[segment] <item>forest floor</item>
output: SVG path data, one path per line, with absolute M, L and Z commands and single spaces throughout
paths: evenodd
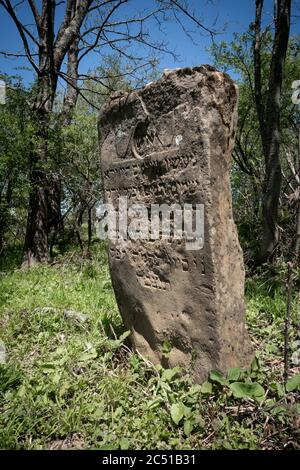
M 256 350 L 256 357 L 249 372 L 231 368 L 226 378 L 215 372 L 202 386 L 193 384 L 188 376 L 183 376 L 178 369 L 155 368 L 150 363 L 131 351 L 124 343 L 126 337 L 114 298 L 104 248 L 96 245 L 92 260 L 85 260 L 75 251 L 56 259 L 55 263 L 34 268 L 29 271 L 14 269 L 0 274 L 0 416 L 0 448 L 5 449 L 284 449 L 300 449 L 300 377 L 298 364 L 300 360 L 299 311 L 299 294 L 294 294 L 290 335 L 291 360 L 290 377 L 285 391 L 283 385 L 283 334 L 286 305 L 285 285 L 279 279 L 262 274 L 247 280 L 246 291 L 248 328 Z

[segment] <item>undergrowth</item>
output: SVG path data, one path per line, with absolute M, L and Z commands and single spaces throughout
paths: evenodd
M 257 354 L 249 371 L 231 369 L 225 377 L 214 371 L 205 384 L 197 385 L 179 369 L 156 368 L 126 346 L 126 335 L 114 299 L 104 247 L 94 248 L 93 258 L 84 260 L 78 253 L 72 251 L 51 265 L 37 267 L 28 271 L 16 270 L 1 274 L 0 285 L 0 400 L 0 447 L 6 449 L 265 449 L 300 448 L 299 424 L 300 418 L 299 332 L 297 328 L 299 303 L 298 294 L 294 295 L 292 314 L 290 379 L 285 390 L 283 384 L 283 329 L 285 309 L 285 293 L 283 284 L 272 286 L 261 276 L 247 280 L 247 318 L 250 334 Z

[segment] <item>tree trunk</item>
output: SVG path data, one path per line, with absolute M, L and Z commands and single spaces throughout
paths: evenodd
M 80 39 L 76 38 L 71 45 L 68 54 L 68 63 L 67 68 L 68 84 L 63 104 L 63 125 L 66 126 L 70 124 L 72 120 L 72 115 L 76 105 L 78 97 L 78 55 L 79 53 L 78 48 L 79 40 Z
M 49 199 L 51 184 L 47 169 L 50 117 L 53 105 L 56 88 L 56 79 L 53 80 L 49 78 L 49 73 L 46 72 L 43 76 L 38 79 L 37 87 L 38 91 L 36 100 L 33 109 L 33 114 L 35 118 L 36 132 L 35 136 L 36 140 L 30 154 L 29 169 L 29 177 L 30 189 L 27 224 L 26 230 L 24 252 L 23 266 L 32 266 L 40 262 L 44 262 L 48 260 L 48 238 L 50 226 L 49 221 L 49 216 L 51 212 Z M 42 57 L 40 62 L 47 61 L 47 58 Z
M 72 55 L 72 44 L 78 45 L 78 32 L 93 0 L 83 0 L 79 2 L 68 2 L 65 16 L 58 31 L 56 41 L 54 31 L 56 2 L 52 0 L 42 0 L 42 15 L 35 14 L 39 36 L 39 65 L 37 69 L 38 76 L 37 85 L 37 96 L 33 110 L 33 114 L 36 119 L 36 148 L 31 152 L 29 180 L 30 184 L 30 194 L 24 252 L 24 265 L 30 266 L 34 264 L 48 260 L 48 237 L 51 229 L 56 230 L 61 220 L 60 206 L 61 194 L 61 182 L 58 174 L 54 175 L 48 172 L 49 161 L 48 150 L 50 121 L 57 85 L 58 75 L 64 58 L 71 48 Z
M 272 260 L 279 240 L 278 221 L 279 201 L 281 186 L 281 167 L 275 153 L 273 157 L 271 169 L 268 172 L 268 176 L 262 202 L 263 233 L 260 256 L 260 263 L 264 263 Z
M 93 231 L 92 214 L 92 207 L 89 207 L 88 210 L 88 250 L 90 249 L 92 238 Z
M 78 241 L 80 248 L 83 253 L 84 249 L 80 231 L 82 223 L 83 217 L 83 209 L 80 207 L 77 212 L 75 222 L 75 231 Z
M 254 43 L 255 92 L 255 96 L 257 113 L 260 126 L 260 131 L 265 163 L 265 179 L 263 191 L 262 210 L 262 219 L 263 231 L 259 261 L 258 259 L 259 264 L 270 261 L 274 254 L 279 238 L 278 233 L 278 222 L 279 202 L 281 186 L 280 147 L 281 141 L 280 118 L 280 106 L 281 92 L 285 61 L 288 44 L 290 28 L 291 0 L 278 0 L 277 6 L 275 30 L 267 96 L 267 102 L 265 107 L 262 101 L 261 77 L 260 54 L 261 17 L 264 0 L 256 0 L 255 38 Z
M 68 60 L 67 75 L 69 80 L 65 97 L 64 98 L 60 122 L 60 129 L 57 131 L 60 132 L 71 123 L 78 96 L 78 90 L 77 86 L 78 76 L 78 46 L 79 40 L 77 37 L 70 47 L 68 54 Z M 48 217 L 48 235 L 52 229 L 53 234 L 50 249 L 50 255 L 52 258 L 54 244 L 58 234 L 63 228 L 63 220 L 61 214 L 62 184 L 61 176 L 58 172 L 54 174 L 48 175 L 47 197 Z
M 265 113 L 262 92 L 262 83 L 261 60 L 261 22 L 264 0 L 256 0 L 256 14 L 254 26 L 255 28 L 255 36 L 253 44 L 254 64 L 254 77 L 255 85 L 254 89 L 255 101 L 256 108 L 262 145 L 264 156 L 266 155 L 267 151 L 265 128 Z
M 29 201 L 28 216 L 25 241 L 25 246 L 24 261 L 23 265 L 32 266 L 39 262 L 44 262 L 48 260 L 48 230 L 47 207 L 47 200 L 44 187 L 45 177 L 44 172 L 39 170 L 34 170 L 31 172 L 30 179 L 31 187 Z
M 300 258 L 299 260 L 300 250 L 300 123 L 299 121 L 298 134 L 298 190 L 297 211 L 296 232 L 295 253 L 295 259 L 296 265 L 299 264 Z

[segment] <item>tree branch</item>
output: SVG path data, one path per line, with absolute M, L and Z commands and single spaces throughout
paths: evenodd
M 262 92 L 261 59 L 261 24 L 262 12 L 264 0 L 256 0 L 255 32 L 255 37 L 253 42 L 254 58 L 254 70 L 255 92 L 255 101 L 258 117 L 259 122 L 263 148 L 266 155 L 265 121 L 264 109 L 263 105 Z
M 25 53 L 26 54 L 18 53 L 13 53 L 2 51 L 0 51 L 0 55 L 2 55 L 6 57 L 11 57 L 18 58 L 23 57 L 27 58 L 27 54 Z M 37 52 L 36 54 L 31 54 L 32 57 L 38 56 Z
M 109 19 L 113 14 L 122 4 L 127 3 L 128 0 L 119 0 L 108 13 L 102 23 L 99 27 L 99 29 L 95 39 L 94 43 L 87 48 L 86 51 L 81 54 L 80 59 L 81 61 L 83 58 L 83 57 L 96 47 L 100 38 L 104 25 L 106 24 Z
M 66 17 L 61 26 L 55 42 L 54 49 L 54 61 L 56 70 L 59 70 L 63 59 L 68 50 L 68 49 L 78 34 L 81 26 L 83 22 L 90 7 L 94 0 L 82 0 L 76 4 L 75 8 L 74 5 L 74 0 L 68 0 L 68 7 Z M 68 8 L 74 8 L 74 14 L 71 18 L 72 10 L 70 12 Z
M 208 28 L 201 23 L 196 17 L 189 12 L 187 8 L 180 4 L 178 0 L 169 0 L 170 4 L 174 6 L 190 19 L 199 27 L 203 30 L 210 34 L 210 35 L 213 39 L 216 34 L 216 31 L 212 29 Z
M 41 18 L 38 11 L 37 7 L 34 0 L 28 0 L 28 2 L 30 6 L 32 13 L 34 17 L 37 28 L 39 34 L 40 36 L 41 28 Z
M 4 1 L 0 0 L 0 5 L 2 5 L 10 16 L 14 22 L 18 30 L 18 31 L 23 43 L 26 56 L 32 66 L 38 75 L 40 74 L 40 71 L 33 59 L 29 46 L 26 36 L 26 34 L 28 34 L 30 38 L 34 40 L 35 43 L 39 45 L 37 41 L 36 40 L 20 22 L 16 15 L 14 10 L 9 0 Z

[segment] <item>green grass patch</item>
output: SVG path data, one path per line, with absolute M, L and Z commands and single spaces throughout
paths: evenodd
M 85 260 L 75 252 L 70 252 L 52 265 L 40 266 L 29 271 L 16 270 L 2 275 L 0 285 L 0 335 L 2 347 L 0 351 L 0 373 L 0 447 L 6 449 L 265 449 L 299 448 L 299 386 L 297 364 L 291 363 L 292 379 L 286 394 L 282 385 L 282 365 L 283 323 L 285 308 L 284 289 L 267 290 L 259 279 L 249 280 L 247 285 L 248 319 L 249 329 L 257 350 L 257 356 L 250 371 L 230 370 L 226 378 L 215 372 L 203 386 L 195 385 L 180 369 L 167 370 L 154 367 L 125 346 L 126 337 L 114 298 L 104 246 L 96 245 L 92 260 Z M 299 333 L 296 326 L 298 302 L 295 295 L 293 307 L 292 344 L 297 343 Z

